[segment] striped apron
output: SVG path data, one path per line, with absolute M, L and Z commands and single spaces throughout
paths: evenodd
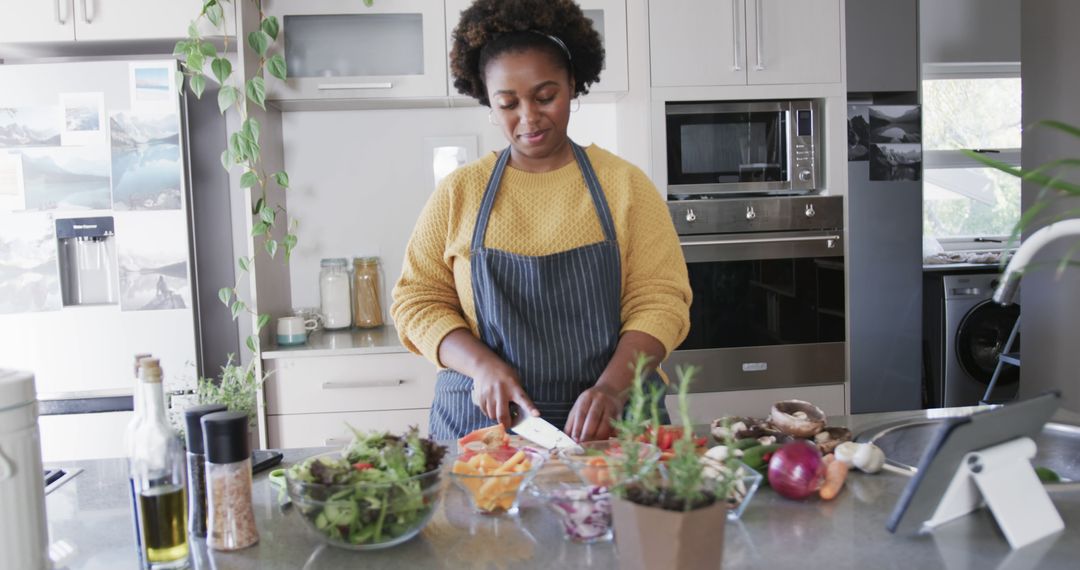
M 501 152 L 483 195 L 471 243 L 471 280 L 481 340 L 517 372 L 525 390 L 545 419 L 562 429 L 579 394 L 594 385 L 614 354 L 621 328 L 621 263 L 613 219 L 593 168 L 584 150 L 571 141 L 572 151 L 585 180 L 604 233 L 604 241 L 549 255 L 527 256 L 484 247 L 484 238 L 500 182 L 510 157 L 510 148 Z M 458 438 L 472 430 L 495 424 L 471 401 L 473 379 L 447 368 L 439 372 L 430 417 L 431 436 L 437 439 Z

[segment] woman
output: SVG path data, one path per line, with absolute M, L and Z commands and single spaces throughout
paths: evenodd
M 573 0 L 477 0 L 461 17 L 450 58 L 457 89 L 491 108 L 489 120 L 501 129 L 510 147 L 461 167 L 443 180 L 422 212 L 409 244 L 391 311 L 403 344 L 441 366 L 429 423 L 433 438 L 454 438 L 497 421 L 509 427 L 512 402 L 525 412 L 544 417 L 579 441 L 606 438 L 611 432 L 610 421 L 620 416 L 632 378 L 630 363 L 642 352 L 658 363 L 685 338 L 689 325 L 690 290 L 683 256 L 668 212 L 656 189 L 640 170 L 595 145 L 581 149 L 566 136 L 573 100 L 599 78 L 604 53 L 598 35 Z

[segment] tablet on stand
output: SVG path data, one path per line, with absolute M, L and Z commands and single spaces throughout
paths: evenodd
M 1012 548 L 1019 548 L 1064 529 L 1064 523 L 1035 472 L 1031 460 L 1036 454 L 1035 438 L 1060 404 L 1060 393 L 1053 392 L 1024 401 L 965 417 L 946 419 L 919 462 L 918 471 L 903 492 L 887 524 L 889 531 L 909 534 L 925 532 L 969 513 L 986 503 Z

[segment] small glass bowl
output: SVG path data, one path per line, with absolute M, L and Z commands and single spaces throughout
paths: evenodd
M 285 482 L 288 495 L 305 526 L 323 542 L 336 547 L 355 550 L 372 550 L 390 547 L 404 542 L 416 536 L 429 522 L 442 497 L 442 467 L 395 483 L 363 483 L 327 485 L 292 479 L 285 469 Z M 324 455 L 337 459 L 341 455 L 335 452 Z M 383 523 L 368 522 L 378 520 Z
M 477 452 L 469 451 L 457 457 L 450 471 L 451 478 L 467 497 L 474 512 L 486 515 L 517 514 L 519 506 L 521 492 L 529 483 L 544 464 L 545 456 L 537 451 L 526 448 L 517 449 L 510 448 L 501 450 Z M 506 464 L 511 461 L 518 462 L 507 470 Z M 529 462 L 528 468 L 523 467 L 525 459 Z M 522 454 L 521 458 L 516 457 L 518 453 Z
M 619 482 L 617 472 L 611 467 L 626 459 L 625 453 L 617 440 L 609 439 L 581 443 L 576 447 L 561 448 L 558 452 L 559 459 L 572 468 L 584 484 L 609 487 Z M 655 468 L 661 455 L 660 449 L 650 443 L 636 442 L 637 453 L 643 463 L 640 472 L 645 473 Z
M 584 484 L 576 473 L 566 467 L 548 467 L 535 477 L 529 487 L 530 493 L 542 501 L 557 514 L 565 539 L 577 543 L 588 544 L 612 540 L 612 517 L 611 494 L 607 486 Z
M 727 518 L 731 520 L 739 519 L 763 481 L 764 476 L 741 461 L 736 461 L 735 466 L 735 474 L 729 490 L 727 500 L 729 507 Z

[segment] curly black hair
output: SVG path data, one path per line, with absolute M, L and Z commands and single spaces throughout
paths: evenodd
M 450 63 L 455 88 L 461 93 L 477 99 L 482 105 L 491 106 L 483 79 L 486 64 L 501 54 L 535 49 L 546 52 L 573 75 L 576 96 L 588 93 L 589 86 L 598 80 L 604 62 L 604 50 L 600 37 L 580 8 L 573 0 L 477 0 L 461 14 L 460 22 L 453 32 L 453 47 L 450 54 Z M 557 37 L 565 46 L 566 50 L 556 41 L 545 36 Z

